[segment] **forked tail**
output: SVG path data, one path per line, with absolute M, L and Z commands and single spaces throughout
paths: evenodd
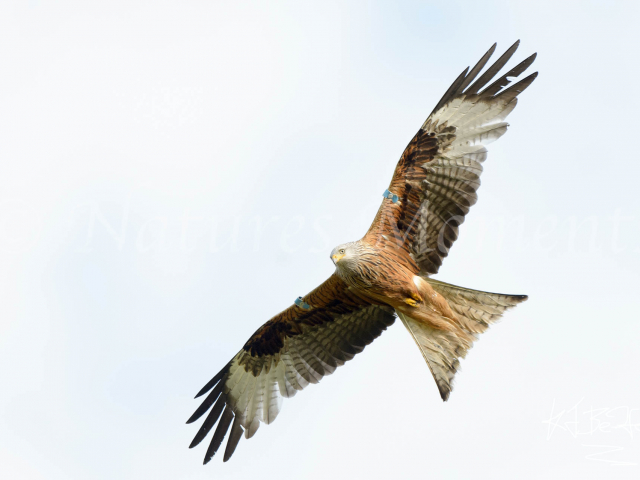
M 443 400 L 447 400 L 452 389 L 453 379 L 459 367 L 459 358 L 464 358 L 479 334 L 487 330 L 489 326 L 500 318 L 504 312 L 527 299 L 527 295 L 511 295 L 492 293 L 469 289 L 452 285 L 429 278 L 424 278 L 434 290 L 445 298 L 455 315 L 455 319 L 447 319 L 449 323 L 453 323 L 457 328 L 451 331 L 439 329 L 397 311 L 399 317 L 418 345 L 434 377 Z

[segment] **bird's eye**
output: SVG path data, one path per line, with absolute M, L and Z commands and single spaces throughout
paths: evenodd
M 345 249 L 340 249 L 339 253 L 341 254 L 345 254 Z

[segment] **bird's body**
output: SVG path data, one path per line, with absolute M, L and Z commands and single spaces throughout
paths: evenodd
M 336 251 L 344 250 L 345 254 L 336 261 L 336 274 L 347 284 L 350 291 L 361 298 L 390 306 L 396 311 L 432 327 L 455 332 L 456 317 L 445 297 L 434 290 L 427 280 L 419 275 L 419 269 L 410 257 L 399 254 L 399 249 L 383 250 L 362 240 L 337 247 L 332 253 L 332 258 L 336 258 Z
M 291 397 L 311 383 L 315 383 L 360 352 L 399 317 L 417 344 L 435 380 L 443 401 L 448 399 L 459 363 L 478 337 L 509 308 L 525 300 L 526 296 L 489 293 L 455 286 L 433 279 L 458 234 L 458 229 L 476 200 L 487 144 L 505 133 L 508 125 L 503 121 L 516 105 L 518 95 L 532 83 L 537 74 L 532 74 L 509 88 L 504 88 L 534 61 L 535 53 L 486 87 L 517 49 L 518 41 L 480 76 L 495 48 L 495 44 L 471 70 L 467 69 L 453 83 L 402 154 L 381 205 L 369 230 L 362 239 L 338 246 L 330 253 L 336 272 L 317 288 L 268 321 L 251 336 L 240 351 L 197 395 L 209 394 L 187 423 L 194 421 L 211 410 L 190 446 L 199 444 L 218 421 L 217 427 L 205 456 L 205 464 L 216 452 L 230 428 L 224 461 L 232 455 L 242 434 L 250 438 L 262 423 L 271 423 L 279 413 L 283 398 Z
M 355 289 L 359 294 L 382 300 L 391 300 L 395 298 L 402 300 L 413 293 L 417 293 L 417 289 L 412 280 L 418 270 L 417 266 L 405 256 L 399 254 L 397 250 L 383 251 L 380 247 L 370 244 L 365 241 L 359 241 L 344 245 L 347 253 L 335 262 L 337 275 L 351 288 Z
M 349 289 L 356 295 L 372 302 L 378 302 L 388 305 L 396 310 L 425 321 L 430 321 L 434 313 L 440 316 L 444 315 L 452 318 L 453 314 L 446 300 L 431 287 L 428 282 L 418 275 L 420 269 L 408 256 L 400 254 L 398 249 L 383 250 L 379 247 L 362 240 L 337 247 L 334 251 L 346 250 L 346 254 L 335 262 L 336 266 L 336 274 L 347 284 Z M 338 255 L 332 252 L 332 258 Z

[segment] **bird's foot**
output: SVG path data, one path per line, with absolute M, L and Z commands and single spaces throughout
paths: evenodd
M 407 304 L 413 307 L 417 307 L 418 306 L 418 302 L 412 298 L 405 298 L 404 301 Z

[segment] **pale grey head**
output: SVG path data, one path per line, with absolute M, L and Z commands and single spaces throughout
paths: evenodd
M 334 248 L 331 253 L 331 259 L 336 267 L 340 268 L 343 267 L 347 267 L 357 262 L 359 253 L 358 242 L 347 242 L 349 243 L 342 244 Z

